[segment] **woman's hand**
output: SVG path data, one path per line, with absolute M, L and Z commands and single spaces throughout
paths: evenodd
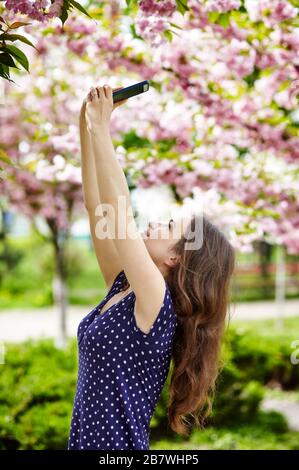
M 91 87 L 90 91 L 84 101 L 81 110 L 83 113 L 85 108 L 85 113 L 87 124 L 88 130 L 91 132 L 99 128 L 100 127 L 109 128 L 109 124 L 111 116 L 112 111 L 127 101 L 127 99 L 114 103 L 113 102 L 112 92 L 121 89 L 122 87 L 114 89 L 107 85 L 104 85 L 104 87 Z

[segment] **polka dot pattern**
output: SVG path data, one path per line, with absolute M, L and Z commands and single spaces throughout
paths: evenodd
M 174 333 L 177 325 L 177 320 L 169 288 L 166 282 L 164 300 L 158 315 L 148 333 L 144 333 L 137 325 L 134 314 L 135 296 L 133 291 L 101 314 L 99 312 L 106 302 L 122 289 L 125 274 L 123 269 L 116 277 L 107 295 L 79 324 L 77 333 L 78 343 L 78 376 L 68 443 L 68 450 L 149 450 L 150 422 L 169 371 Z

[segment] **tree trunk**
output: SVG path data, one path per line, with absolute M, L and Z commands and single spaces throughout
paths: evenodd
M 55 271 L 53 281 L 53 290 L 54 302 L 57 312 L 58 317 L 57 319 L 59 327 L 58 330 L 58 335 L 55 341 L 57 346 L 61 348 L 65 348 L 68 340 L 66 319 L 67 307 L 67 299 L 66 270 L 65 247 L 67 238 L 64 233 L 59 232 L 55 238 L 53 237 L 55 256 Z
M 259 261 L 260 273 L 263 281 L 262 283 L 261 292 L 263 299 L 268 299 L 272 293 L 272 288 L 269 288 L 268 282 L 270 277 L 269 269 L 269 265 L 271 260 L 272 250 L 273 246 L 267 242 L 263 240 L 256 242 L 256 248 L 258 252 L 259 257 Z
M 65 348 L 67 343 L 67 330 L 66 321 L 67 299 L 67 292 L 65 271 L 64 262 L 64 246 L 58 243 L 55 247 L 55 272 L 53 282 L 53 287 L 54 303 L 56 307 L 58 315 L 58 335 L 56 339 L 56 343 L 57 347 L 61 348 Z
M 68 206 L 68 209 L 66 217 L 68 223 L 66 227 L 62 229 L 58 224 L 56 219 L 52 218 L 47 218 L 46 220 L 51 233 L 50 240 L 54 248 L 55 264 L 55 270 L 53 284 L 54 303 L 56 307 L 58 319 L 57 319 L 59 328 L 57 337 L 55 341 L 57 347 L 66 348 L 68 338 L 66 316 L 68 303 L 67 286 L 66 282 L 68 269 L 67 268 L 66 248 L 70 233 L 70 224 L 73 202 L 70 198 Z

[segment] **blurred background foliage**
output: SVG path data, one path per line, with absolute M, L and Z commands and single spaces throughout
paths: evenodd
M 54 260 L 52 246 L 40 238 L 38 234 L 33 234 L 27 237 L 9 238 L 5 245 L 0 242 L 0 296 L 2 308 L 33 307 L 48 306 L 53 304 L 53 296 L 52 281 L 54 273 Z M 275 299 L 275 269 L 276 247 L 272 245 L 261 247 L 266 242 L 258 242 L 253 253 L 237 253 L 237 274 L 233 282 L 233 301 L 237 302 L 257 300 Z M 68 294 L 68 300 L 70 304 L 87 305 L 97 304 L 101 298 L 105 295 L 106 287 L 98 267 L 97 261 L 90 241 L 81 241 L 73 238 L 68 241 L 66 256 L 66 263 Z M 286 298 L 296 298 L 299 294 L 299 255 L 286 254 L 287 277 L 286 282 Z M 263 253 L 268 250 L 267 256 Z

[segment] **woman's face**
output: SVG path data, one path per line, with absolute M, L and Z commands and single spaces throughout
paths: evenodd
M 154 222 L 150 221 L 148 224 L 148 228 L 141 233 L 142 238 L 143 238 L 148 251 L 155 263 L 158 267 L 164 264 L 171 266 L 172 262 L 174 262 L 172 248 L 182 236 L 191 219 L 191 218 L 182 217 L 180 218 L 172 218 L 167 222 Z

